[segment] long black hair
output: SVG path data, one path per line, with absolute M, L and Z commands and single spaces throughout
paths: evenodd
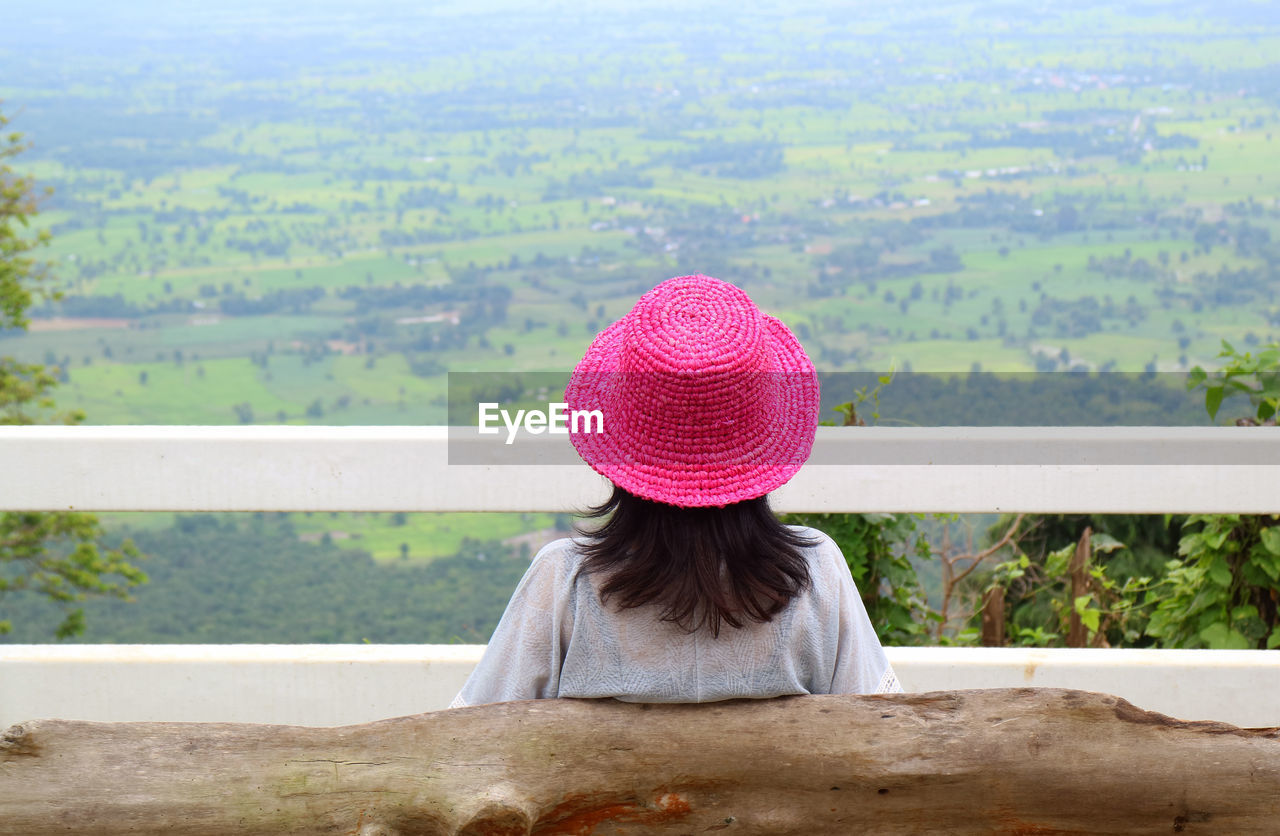
M 766 622 L 787 606 L 791 599 L 811 584 L 807 562 L 800 549 L 814 543 L 778 521 L 764 496 L 724 507 L 684 508 L 643 499 L 615 486 L 610 499 L 586 512 L 585 519 L 606 519 L 597 529 L 585 530 L 584 570 L 608 576 L 599 590 L 603 602 L 612 598 L 623 609 L 652 604 L 662 608 L 661 620 L 674 622 L 690 633 L 704 627 L 718 637 L 722 622 L 739 629 L 747 621 Z

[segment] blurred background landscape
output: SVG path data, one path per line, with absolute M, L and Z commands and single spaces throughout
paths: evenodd
M 648 288 L 671 276 L 700 272 L 734 282 L 795 331 L 823 373 L 901 373 L 880 394 L 880 423 L 1210 424 L 1202 393 L 1187 393 L 1183 375 L 1196 366 L 1214 369 L 1223 339 L 1245 352 L 1276 341 L 1280 323 L 1280 12 L 1263 2 L 797 4 L 596 4 L 531 7 L 508 3 L 174 3 L 51 1 L 26 9 L 0 39 L 0 108 L 30 145 L 12 165 L 50 191 L 31 227 L 52 234 L 46 256 L 63 299 L 36 304 L 29 329 L 0 331 L 0 355 L 56 368 L 58 408 L 82 410 L 90 424 L 444 424 L 450 372 L 563 371 Z M 89 602 L 86 641 L 484 641 L 533 550 L 569 529 L 568 516 L 451 514 L 269 514 L 196 517 L 102 514 L 111 536 L 132 536 L 149 557 L 138 603 Z M 13 641 L 47 641 L 61 615 L 28 593 L 3 599 Z M 852 399 L 856 386 L 836 376 L 823 392 L 829 406 Z M 354 608 L 315 623 L 318 603 L 343 598 Z M 1048 377 L 1064 382 L 1048 396 L 1027 395 Z

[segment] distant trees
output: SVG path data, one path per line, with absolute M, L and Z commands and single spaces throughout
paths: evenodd
M 61 315 L 71 317 L 134 318 L 143 315 L 144 311 L 139 305 L 127 301 L 120 293 L 109 295 L 81 296 L 64 296 L 60 298 L 56 307 L 48 307 L 45 312 L 51 313 L 55 311 Z M 183 302 L 183 308 L 189 308 L 189 304 Z
M 929 254 L 929 265 L 930 272 L 957 272 L 964 269 L 964 264 L 959 254 L 952 245 L 946 243 L 943 247 L 932 249 Z
M 626 188 L 646 189 L 652 187 L 654 183 L 653 178 L 629 162 L 623 162 L 614 168 L 603 170 L 587 169 L 571 174 L 568 178 L 550 181 L 542 196 L 544 202 L 583 198 L 599 197 L 615 189 Z
M 92 642 L 154 643 L 314 642 L 481 643 L 487 641 L 520 577 L 529 565 L 528 557 L 496 542 L 464 541 L 457 556 L 379 566 L 365 551 L 337 547 L 332 539 L 315 543 L 302 542 L 287 518 L 269 514 L 245 515 L 179 515 L 171 528 L 132 534 L 149 556 L 150 583 L 138 592 L 139 604 L 125 608 L 112 601 L 90 602 L 86 607 L 92 628 L 84 639 Z M 50 619 L 29 594 L 14 600 L 15 639 L 39 642 L 49 633 Z
M 220 310 L 225 314 L 238 316 L 267 314 L 280 312 L 303 313 L 309 310 L 312 304 L 325 296 L 325 288 L 318 286 L 307 288 L 288 288 L 271 291 L 257 298 L 249 298 L 237 292 L 222 296 L 218 302 Z
M 498 285 L 484 286 L 451 284 L 447 285 L 404 284 L 397 282 L 389 286 L 364 287 L 353 285 L 340 290 L 337 295 L 342 299 L 355 301 L 357 314 L 375 310 L 395 308 L 423 309 L 429 306 L 454 303 L 458 304 L 488 297 L 510 296 L 510 289 Z
M 292 242 L 286 237 L 281 236 L 277 237 L 260 236 L 256 238 L 234 236 L 230 236 L 225 239 L 224 244 L 228 249 L 240 251 L 255 257 L 265 257 L 282 258 L 288 255 Z
M 59 294 L 56 300 L 52 297 L 46 297 L 43 303 L 30 309 L 30 315 L 37 317 L 49 317 L 54 316 L 132 319 L 159 313 L 191 312 L 194 308 L 189 299 L 177 298 L 145 304 L 139 304 L 126 300 L 120 293 L 110 295 L 98 295 L 90 296 L 67 294 Z M 166 281 L 166 294 L 173 291 Z
M 1084 296 L 1073 300 L 1056 298 L 1043 293 L 1030 318 L 1031 324 L 1039 328 L 1052 328 L 1053 335 L 1064 338 L 1079 338 L 1103 330 L 1105 320 L 1122 319 L 1132 326 L 1147 318 L 1147 311 L 1132 294 L 1122 306 L 1107 296 L 1100 302 L 1095 296 Z
M 691 169 L 714 176 L 738 179 L 758 179 L 781 172 L 785 168 L 783 148 L 778 142 L 763 140 L 728 141 L 718 138 L 696 142 L 692 148 L 674 151 L 656 158 L 655 162 Z

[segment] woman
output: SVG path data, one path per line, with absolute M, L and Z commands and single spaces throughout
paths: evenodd
M 663 282 L 641 298 L 632 311 L 597 336 L 572 375 L 564 397 L 570 412 L 599 412 L 604 421 L 571 427 L 571 439 L 582 459 L 614 484 L 613 496 L 587 516 L 606 520 L 596 530 L 549 544 L 538 553 L 514 594 L 480 662 L 451 707 L 520 699 L 609 697 L 632 702 L 698 702 L 811 693 L 879 693 L 901 691 L 867 616 L 840 550 L 830 538 L 812 529 L 783 526 L 769 510 L 766 495 L 790 479 L 810 455 L 818 421 L 819 391 L 816 370 L 798 342 L 782 322 L 762 314 L 741 289 L 705 276 L 684 276 Z

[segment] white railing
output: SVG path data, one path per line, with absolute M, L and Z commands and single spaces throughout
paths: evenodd
M 446 708 L 485 649 L 478 645 L 0 645 L 0 727 L 39 717 L 97 720 L 257 722 L 325 726 L 352 724 Z M 1247 727 L 1280 726 L 1280 653 L 1265 651 L 891 647 L 885 649 L 906 690 L 916 691 L 1008 687 L 1066 687 L 1117 694 L 1139 706 L 1185 719 L 1213 719 Z
M 522 436 L 511 449 L 535 451 L 519 459 L 543 464 L 450 464 L 450 446 L 446 427 L 355 427 L 39 426 L 0 428 L 0 510 L 183 511 L 572 511 L 605 496 L 605 482 L 576 460 L 564 436 Z M 821 428 L 809 464 L 773 498 L 775 507 L 783 511 L 1065 512 L 1280 512 L 1280 434 L 1266 428 L 1226 427 L 873 428 Z M 455 444 L 454 453 L 477 440 L 472 435 Z
M 536 464 L 449 464 L 466 439 L 451 447 L 444 427 L 0 427 L 0 510 L 181 511 L 573 511 L 604 497 L 607 484 L 583 465 L 548 463 L 574 461 L 564 437 L 521 437 Z M 1280 512 L 1280 435 L 1263 428 L 1137 428 L 822 428 L 811 462 L 773 499 L 784 511 L 1144 512 Z M 226 720 L 336 725 L 445 707 L 482 650 L 474 646 L 113 646 L 0 645 L 0 726 L 38 716 L 115 720 L 169 719 Z M 1147 708 L 1190 719 L 1218 719 L 1249 726 L 1280 725 L 1280 654 L 1267 651 L 1164 651 L 889 648 L 889 654 L 906 688 L 916 690 L 1033 685 L 1108 691 Z

